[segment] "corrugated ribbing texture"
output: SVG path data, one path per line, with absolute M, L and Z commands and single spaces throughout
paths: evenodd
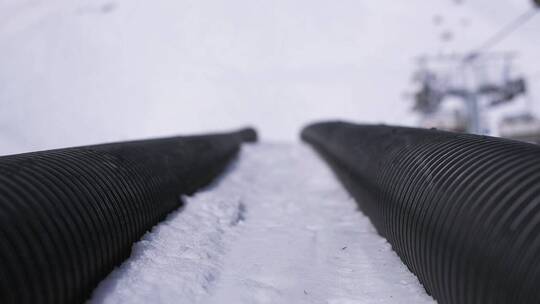
M 252 129 L 226 134 L 158 139 L 55 150 L 0 157 L 0 303 L 76 303 L 83 302 L 100 280 L 129 255 L 132 244 L 168 213 L 180 206 L 180 194 L 189 194 L 210 182 L 227 164 L 235 155 L 243 141 L 253 141 L 257 137 Z
M 540 299 L 540 181 L 540 146 L 490 137 L 409 128 L 357 125 L 339 122 L 329 122 L 308 126 L 302 133 L 303 139 L 312 144 L 330 164 L 381 234 L 386 237 L 403 261 L 439 303 L 538 303 Z

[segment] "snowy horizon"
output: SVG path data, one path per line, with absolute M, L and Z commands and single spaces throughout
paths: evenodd
M 249 125 L 256 127 L 264 141 L 297 141 L 302 125 L 321 119 L 344 119 L 358 122 L 414 125 L 417 117 L 411 112 L 412 102 L 404 97 L 410 90 L 415 58 L 420 55 L 468 51 L 532 5 L 528 0 L 514 0 L 497 3 L 485 0 L 466 0 L 457 6 L 453 0 L 371 1 L 245 1 L 196 1 L 58 0 L 0 0 L 0 155 L 29 151 L 123 140 L 228 130 Z M 535 18 L 493 50 L 519 51 L 518 70 L 530 76 L 531 98 L 540 97 L 538 60 L 540 45 L 534 41 L 540 18 Z M 455 39 L 443 44 L 438 37 L 445 30 L 453 31 Z M 433 24 L 433 16 L 445 16 L 442 25 L 436 29 Z

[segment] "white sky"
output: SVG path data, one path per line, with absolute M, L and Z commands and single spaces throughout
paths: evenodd
M 394 124 L 415 124 L 415 118 L 410 111 L 411 102 L 404 99 L 414 66 L 413 58 L 422 53 L 434 53 L 444 50 L 467 50 L 530 6 L 527 0 L 492 1 L 488 0 L 466 0 L 456 7 L 451 0 L 294 0 L 212 0 L 118 0 L 114 1 L 66 0 L 0 0 L 0 154 L 129 139 L 222 130 L 247 125 L 258 127 L 263 140 L 296 140 L 301 126 L 316 119 L 339 118 L 365 122 L 382 122 Z M 538 38 L 540 15 L 497 48 L 507 50 L 520 49 L 522 70 L 530 74 L 539 74 L 540 45 Z M 443 46 L 437 36 L 446 28 L 456 31 L 455 41 Z M 445 16 L 443 24 L 437 28 L 432 23 L 435 14 Z M 532 93 L 540 98 L 539 86 L 540 76 L 536 76 Z M 463 18 L 471 20 L 469 28 L 459 27 Z

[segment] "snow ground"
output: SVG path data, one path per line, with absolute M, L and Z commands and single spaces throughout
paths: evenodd
M 433 299 L 427 295 L 413 274 L 405 267 L 386 241 L 376 233 L 368 218 L 358 212 L 354 202 L 321 159 L 307 146 L 296 144 L 257 144 L 244 147 L 239 159 L 218 183 L 192 197 L 185 197 L 187 203 L 183 210 L 174 212 L 162 223 L 158 225 L 133 247 L 132 256 L 98 286 L 90 302 L 95 303 L 373 303 L 434 303 Z

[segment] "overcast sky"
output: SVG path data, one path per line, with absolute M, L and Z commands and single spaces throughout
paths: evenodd
M 223 130 L 248 125 L 257 126 L 264 140 L 296 140 L 301 126 L 316 119 L 338 118 L 356 121 L 412 125 L 417 120 L 410 111 L 411 103 L 403 97 L 410 87 L 415 56 L 425 53 L 468 50 L 530 6 L 528 0 L 465 0 L 458 6 L 451 0 L 295 0 L 259 1 L 249 0 L 124 0 L 108 1 L 40 0 L 0 0 L 0 154 L 119 140 Z M 540 45 L 538 38 L 540 15 L 497 48 L 503 50 L 520 49 L 522 71 L 537 75 L 532 92 L 539 97 Z M 438 37 L 447 29 L 454 34 L 454 40 L 443 44 Z M 439 14 L 443 20 L 439 26 L 434 26 L 434 19 Z

